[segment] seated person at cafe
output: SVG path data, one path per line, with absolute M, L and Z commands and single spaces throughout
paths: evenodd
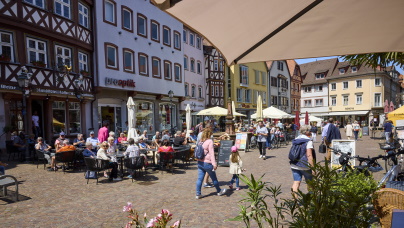
M 197 136 L 195 135 L 193 130 L 189 130 L 189 137 L 187 139 L 188 143 L 195 143 L 197 140 Z
M 51 164 L 52 160 L 51 157 L 52 157 L 56 154 L 50 152 L 51 146 L 47 145 L 44 141 L 42 137 L 38 137 L 37 140 L 37 144 L 35 145 L 35 149 L 43 153 L 46 160 L 47 158 L 48 164 Z
M 85 143 L 86 149 L 83 150 L 83 156 L 85 157 L 96 158 L 97 156 L 98 155 L 94 152 L 93 151 L 93 147 L 91 142 L 87 142 Z
M 90 137 L 87 138 L 86 142 L 88 142 L 92 143 L 93 152 L 96 152 L 97 150 L 98 143 L 99 145 L 100 143 L 100 142 L 98 138 L 94 136 L 96 135 L 95 134 L 94 131 L 91 131 L 90 133 Z
M 115 132 L 111 131 L 109 133 L 109 137 L 107 138 L 111 137 L 115 139 L 114 140 L 113 142 L 116 144 L 118 144 L 118 140 L 119 139 L 115 138 Z M 108 139 L 107 140 L 108 142 Z
M 173 143 L 175 147 L 179 147 L 180 146 L 185 145 L 187 144 L 187 140 L 185 138 L 185 133 L 180 132 L 182 131 L 177 131 L 176 135 L 177 135 L 174 139 Z
M 163 142 L 164 140 L 168 140 L 169 142 L 170 138 L 168 130 L 164 130 L 163 133 L 163 137 L 162 135 L 161 142 Z
M 145 142 L 143 138 L 139 138 L 139 142 L 138 145 L 139 143 L 139 148 L 142 149 L 150 149 L 150 146 L 146 143 Z
M 124 133 L 120 133 L 120 137 L 118 137 L 118 143 L 127 142 L 128 141 L 127 138 Z
M 106 173 L 107 172 L 104 172 L 104 176 L 108 178 L 111 182 L 112 180 L 116 181 L 123 180 L 119 177 L 118 176 L 118 165 L 116 162 L 112 162 L 108 156 L 107 155 L 108 146 L 108 142 L 102 142 L 100 148 L 97 152 L 97 158 L 100 159 L 109 161 L 109 168 L 111 168 L 111 172 L 109 177 Z
M 158 149 L 157 156 L 158 161 L 160 160 L 160 156 L 163 160 L 168 160 L 173 158 L 173 153 L 168 153 L 170 152 L 174 152 L 174 149 L 170 146 L 169 145 L 169 140 L 165 140 L 163 141 L 162 141 L 161 145 Z M 162 153 L 164 154 L 161 154 Z
M 152 138 L 152 144 L 157 147 L 160 145 L 161 137 L 160 132 L 158 131 L 156 131 L 156 133 Z
M 25 144 L 23 140 L 24 139 L 21 139 L 20 135 L 15 135 L 13 141 L 13 146 L 17 148 L 17 150 L 21 152 L 24 151 L 25 151 Z
M 68 151 L 74 151 L 76 150 L 75 146 L 71 145 L 69 140 L 67 139 L 66 138 L 63 142 L 63 147 L 62 147 L 57 150 L 56 149 L 56 153 Z
M 62 132 L 60 132 L 59 136 L 60 137 L 55 140 L 55 144 L 54 146 L 56 151 L 57 151 L 61 148 L 63 147 L 63 143 L 66 138 L 65 139 L 65 134 L 62 130 Z
M 73 145 L 77 147 L 81 148 L 85 147 L 85 144 L 86 142 L 83 136 L 83 133 L 82 135 L 81 133 L 76 136 L 78 137 L 73 140 Z
M 145 140 L 149 139 L 148 138 L 147 134 L 147 130 L 144 130 L 142 134 L 142 135 L 139 136 L 139 138 L 143 138 Z
M 116 154 L 117 150 L 117 145 L 113 142 L 116 140 L 112 137 L 108 137 L 107 141 L 108 143 L 107 155 L 111 157 L 111 161 L 113 162 L 117 162 Z

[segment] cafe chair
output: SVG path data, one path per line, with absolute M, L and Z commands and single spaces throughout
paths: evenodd
M 161 172 L 161 173 L 165 173 L 162 171 L 167 171 L 167 166 L 169 166 L 169 168 L 168 169 L 172 172 L 170 173 L 174 174 L 173 169 L 175 154 L 174 152 L 160 152 L 159 155 L 160 155 L 159 164 Z
M 382 226 L 382 228 L 390 228 L 391 226 L 392 215 L 393 209 L 404 209 L 404 191 L 399 190 L 390 188 L 383 188 L 376 192 L 376 197 L 373 202 L 377 216 L 380 218 L 380 222 Z
M 144 158 L 143 156 L 138 156 L 140 157 L 126 158 L 124 160 L 124 164 L 125 168 L 129 170 L 133 170 L 132 181 L 133 183 L 133 180 L 137 173 L 139 173 L 140 174 L 143 170 L 144 165 L 145 167 Z
M 107 160 L 85 157 L 84 160 L 86 166 L 86 170 L 85 174 L 88 172 L 94 172 L 96 173 L 95 178 L 97 181 L 96 185 L 97 184 L 98 186 L 98 180 L 99 172 L 104 171 L 109 169 L 109 161 Z M 89 179 L 91 178 L 86 178 L 87 180 L 87 184 L 89 183 Z
M 6 150 L 8 155 L 9 153 L 8 161 L 10 161 L 10 158 L 12 154 L 13 156 L 13 160 L 15 159 L 15 155 L 17 155 L 17 159 L 20 155 L 20 152 L 17 147 L 14 146 L 14 144 L 13 140 L 7 140 L 6 143 Z
M 64 174 L 66 170 L 69 166 L 74 167 L 74 162 L 76 151 L 74 150 L 70 151 L 68 151 L 60 152 L 55 154 L 55 160 L 56 164 L 59 162 L 63 163 L 63 167 L 62 168 Z M 56 173 L 56 168 L 55 171 Z
M 35 150 L 37 157 L 36 161 L 37 163 L 37 169 L 38 167 L 40 162 L 43 163 L 44 167 L 44 171 L 46 167 L 46 165 L 48 162 L 44 155 L 45 155 L 44 153 L 39 150 Z

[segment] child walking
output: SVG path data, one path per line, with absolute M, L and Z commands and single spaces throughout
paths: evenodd
M 240 190 L 239 183 L 239 174 L 242 174 L 240 173 L 247 170 L 245 169 L 243 169 L 242 166 L 242 161 L 240 157 L 238 152 L 238 148 L 236 146 L 232 146 L 231 151 L 232 152 L 229 158 L 230 164 L 230 168 L 229 173 L 233 175 L 231 180 L 229 186 L 230 189 L 234 189 L 233 188 L 234 181 L 236 184 L 236 189 L 234 190 Z

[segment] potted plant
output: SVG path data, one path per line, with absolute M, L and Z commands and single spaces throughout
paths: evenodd
M 9 55 L 1 54 L 0 57 L 0 61 L 6 62 L 10 62 L 11 58 Z
M 31 61 L 31 64 L 34 66 L 45 68 L 46 66 L 46 64 L 42 61 Z
M 81 70 L 80 73 L 82 75 L 86 77 L 89 76 L 89 72 L 85 70 Z

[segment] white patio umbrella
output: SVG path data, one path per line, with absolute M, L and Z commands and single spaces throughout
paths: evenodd
M 227 109 L 221 107 L 215 106 L 217 107 L 214 107 L 206 109 L 200 111 L 195 115 L 208 116 L 226 116 L 227 114 Z M 240 113 L 235 112 L 234 111 L 233 116 L 246 116 Z
M 323 120 L 321 118 L 311 115 L 309 115 L 309 123 L 316 122 L 317 122 L 317 125 L 320 126 L 321 126 L 321 124 Z M 305 118 L 301 118 L 300 121 L 299 121 L 301 125 L 304 125 L 305 121 Z
M 402 24 L 404 20 L 404 0 L 398 0 L 262 0 L 153 0 L 159 7 L 203 36 L 223 54 L 228 64 L 278 60 L 332 56 L 378 52 L 404 52 L 404 32 Z M 220 16 L 220 20 L 216 19 L 215 15 Z
M 189 132 L 191 128 L 191 109 L 189 104 L 188 103 L 185 110 L 186 112 L 186 137 L 189 137 L 190 133 Z
M 132 97 L 129 97 L 127 102 L 128 114 L 128 131 L 127 138 L 134 138 L 138 137 L 135 127 L 136 123 L 135 106 L 135 104 Z
M 287 113 L 272 106 L 270 106 L 262 111 L 263 113 L 263 118 L 281 119 L 287 118 L 291 118 L 292 116 Z M 255 114 L 254 114 L 250 116 L 252 117 L 250 118 L 257 119 L 257 115 Z
M 262 101 L 261 95 L 258 95 L 257 104 L 256 118 L 258 121 L 263 119 Z

